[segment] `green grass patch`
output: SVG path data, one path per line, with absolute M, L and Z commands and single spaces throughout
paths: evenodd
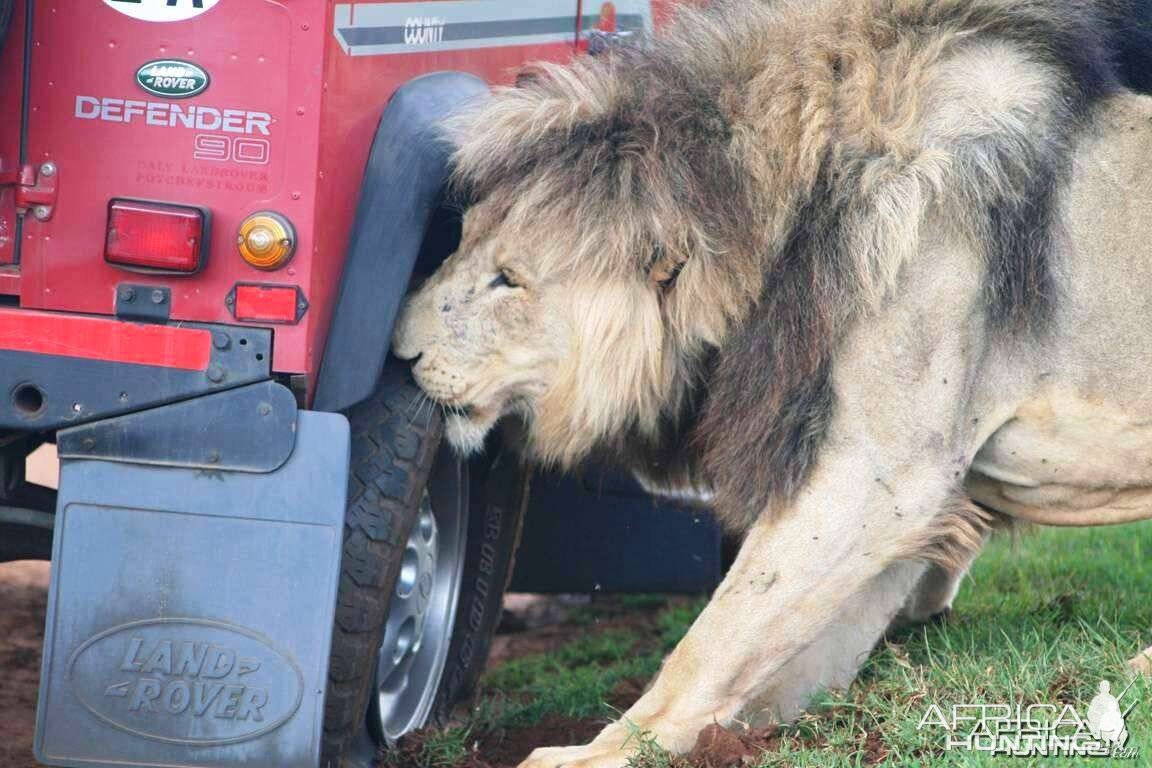
M 798 722 L 783 728 L 755 768 L 853 768 L 866 765 L 988 767 L 1152 765 L 1152 685 L 1139 680 L 1122 701 L 1142 700 L 1128 718 L 1129 744 L 1142 750 L 1135 761 L 993 758 L 944 748 L 943 731 L 917 728 L 931 703 L 950 714 L 952 705 L 1008 703 L 1074 704 L 1083 715 L 1100 679 L 1112 680 L 1117 693 L 1131 678 L 1124 662 L 1152 643 L 1152 524 L 1081 530 L 1036 529 L 1015 542 L 1005 537 L 991 543 L 967 579 L 948 622 L 895 631 L 870 657 L 850 691 L 822 693 Z M 654 618 L 649 636 L 623 630 L 595 631 L 595 604 L 581 612 L 574 639 L 555 654 L 524 657 L 507 663 L 484 678 L 481 699 L 463 725 L 425 742 L 423 768 L 451 766 L 478 737 L 504 729 L 530 726 L 548 715 L 577 718 L 619 716 L 605 702 L 621 681 L 647 678 L 658 670 L 662 657 L 681 638 L 704 603 L 669 605 Z M 676 766 L 643 734 L 635 734 L 643 752 L 633 763 L 638 768 Z M 649 611 L 657 598 L 643 595 L 633 599 Z
M 831 768 L 866 765 L 878 755 L 868 750 L 869 735 L 887 753 L 878 764 L 897 766 L 997 766 L 1152 765 L 1152 685 L 1138 680 L 1122 702 L 1142 701 L 1128 718 L 1129 745 L 1142 748 L 1136 761 L 1062 758 L 1008 758 L 944 750 L 944 732 L 935 728 L 917 729 L 930 703 L 950 716 L 952 705 L 985 703 L 1074 704 L 1083 715 L 1100 679 L 1112 680 L 1117 694 L 1132 677 L 1124 663 L 1152 641 L 1152 525 L 1144 525 L 1078 530 L 1037 529 L 1015 542 L 1006 538 L 994 541 L 978 561 L 956 601 L 951 619 L 944 625 L 919 626 L 895 634 L 871 656 L 855 685 L 847 692 L 825 694 L 798 723 L 782 730 L 780 750 L 764 757 L 759 767 L 808 766 Z

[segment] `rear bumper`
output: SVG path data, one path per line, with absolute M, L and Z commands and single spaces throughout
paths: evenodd
M 48 431 L 128 413 L 265 380 L 271 377 L 272 332 L 264 329 L 187 323 L 169 325 L 132 323 L 111 318 L 0 308 L 0 429 Z

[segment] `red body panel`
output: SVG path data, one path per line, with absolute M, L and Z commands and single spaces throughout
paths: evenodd
M 275 371 L 316 375 L 338 286 L 365 163 L 382 110 L 397 87 L 422 74 L 442 70 L 470 71 L 491 82 L 508 82 L 526 60 L 571 58 L 580 38 L 580 26 L 604 14 L 651 26 L 654 8 L 659 19 L 671 0 L 623 0 L 581 8 L 580 0 L 413 0 L 337 2 L 330 0 L 223 0 L 193 19 L 164 23 L 136 20 L 98 1 L 35 4 L 26 163 L 52 162 L 59 168 L 57 201 L 50 221 L 25 216 L 17 273 L 11 241 L 15 225 L 11 188 L 0 190 L 0 294 L 19 294 L 20 307 L 111 316 L 119 282 L 171 287 L 173 320 L 236 323 L 224 299 L 239 282 L 299 286 L 309 308 L 297 322 L 275 326 Z M 190 276 L 141 275 L 111 266 L 103 260 L 108 200 L 118 197 L 202 206 L 211 212 L 211 233 L 204 269 Z M 269 273 L 248 266 L 235 251 L 236 232 L 244 217 L 259 210 L 275 210 L 290 219 L 298 232 L 297 252 L 285 268 Z M 16 167 L 24 2 L 17 0 L 15 19 L 0 64 L 0 107 L 8 117 L 0 128 L 0 171 Z M 187 60 L 210 74 L 207 90 L 185 100 L 150 95 L 135 81 L 138 68 L 155 59 Z M 552 24 L 550 35 L 516 33 L 518 15 Z M 445 29 L 487 29 L 473 42 L 446 43 Z M 391 30 L 392 42 L 374 47 L 363 41 Z
M 275 209 L 297 223 L 302 251 L 312 252 L 318 237 L 316 184 L 322 85 L 316 66 L 324 57 L 326 4 L 320 1 L 283 3 L 264 0 L 226 1 L 195 19 L 166 23 L 139 21 L 95 1 L 63 14 L 47 3 L 37 3 L 33 29 L 31 115 L 28 131 L 29 163 L 51 160 L 60 168 L 58 203 L 51 222 L 26 221 L 21 252 L 21 306 L 102 314 L 114 312 L 116 284 L 128 282 L 171 287 L 173 319 L 232 323 L 224 298 L 235 283 L 268 277 L 241 261 L 234 247 L 235 232 L 244 216 L 263 208 Z M 203 206 L 212 212 L 212 233 L 204 269 L 192 277 L 166 277 L 135 274 L 104 264 L 101 254 L 109 198 L 126 197 Z M 147 116 L 134 115 L 131 123 L 76 118 L 78 97 L 172 104 L 187 112 L 192 105 L 264 113 L 271 117 L 268 135 L 147 125 Z M 193 61 L 211 72 L 211 86 L 195 98 L 176 101 L 150 96 L 135 83 L 136 70 L 148 61 L 167 57 Z M 307 353 L 320 324 L 306 316 L 299 325 L 277 335 L 275 368 L 285 371 L 307 371 L 311 362 Z M 321 291 L 338 279 L 339 257 L 297 259 L 283 275 L 309 293 Z M 235 140 L 265 148 L 267 163 L 235 162 Z

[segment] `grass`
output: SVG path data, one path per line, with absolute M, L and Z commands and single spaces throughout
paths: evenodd
M 1129 746 L 1141 748 L 1137 760 L 992 757 L 944 748 L 944 732 L 937 728 L 917 728 L 931 703 L 950 714 L 952 705 L 984 703 L 1073 704 L 1083 714 L 1100 679 L 1112 680 L 1118 693 L 1131 677 L 1124 662 L 1152 642 L 1152 523 L 1122 527 L 1079 530 L 1036 530 L 1018 541 L 995 540 L 974 567 L 946 623 L 909 628 L 890 635 L 870 657 L 850 691 L 823 693 L 799 721 L 776 732 L 771 749 L 757 756 L 753 768 L 891 766 L 1043 766 L 1107 765 L 1152 766 L 1152 684 L 1138 680 L 1123 701 L 1141 700 L 1128 718 Z M 654 638 L 617 630 L 595 632 L 587 616 L 588 629 L 553 656 L 527 656 L 507 663 L 484 678 L 482 699 L 461 726 L 426 738 L 419 757 L 420 768 L 447 768 L 458 765 L 479 737 L 505 729 L 529 727 L 546 716 L 578 718 L 619 716 L 604 703 L 621 681 L 648 677 L 658 669 L 662 655 L 680 639 L 702 603 L 665 608 L 657 618 Z M 642 746 L 634 768 L 677 766 L 640 732 L 635 743 Z M 651 605 L 652 598 L 637 598 L 636 606 Z

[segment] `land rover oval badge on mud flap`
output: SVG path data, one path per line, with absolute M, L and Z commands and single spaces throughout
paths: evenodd
M 108 629 L 88 639 L 76 649 L 67 663 L 68 678 L 78 699 L 92 714 L 109 725 L 133 735 L 162 742 L 192 746 L 212 746 L 238 743 L 254 739 L 279 727 L 298 711 L 304 692 L 304 677 L 295 662 L 260 634 L 234 624 L 191 618 L 167 618 L 132 622 Z
M 155 60 L 145 64 L 138 69 L 136 75 L 136 82 L 142 89 L 155 96 L 173 99 L 189 98 L 200 94 L 208 87 L 210 80 L 208 73 L 201 67 L 193 63 L 180 60 Z

